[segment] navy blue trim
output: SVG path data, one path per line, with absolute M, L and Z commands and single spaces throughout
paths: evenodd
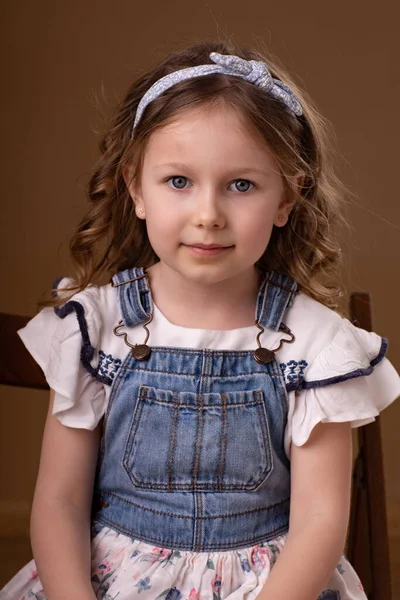
M 384 337 L 382 337 L 382 341 L 380 351 L 376 358 L 371 361 L 371 366 L 375 366 L 380 362 L 382 361 L 386 354 L 388 349 L 388 339 Z
M 64 276 L 60 276 L 54 281 L 52 286 L 52 290 L 51 294 L 53 298 L 56 298 L 57 296 L 57 291 L 59 284 L 64 278 Z
M 75 310 L 82 338 L 82 344 L 80 356 L 82 364 L 91 375 L 104 384 L 111 385 L 112 379 L 106 376 L 100 375 L 99 370 L 99 364 L 95 369 L 90 362 L 93 358 L 95 349 L 91 344 L 85 314 L 84 308 L 78 301 L 71 300 L 61 307 L 54 307 L 54 311 L 59 318 L 63 319 Z
M 83 305 L 74 300 L 71 300 L 60 307 L 54 307 L 54 312 L 59 318 L 63 319 L 69 314 L 75 311 L 77 318 L 83 342 L 80 355 L 81 361 L 85 369 L 100 382 L 111 386 L 113 379 L 112 377 L 101 375 L 99 371 L 101 365 L 101 361 L 95 369 L 90 362 L 93 358 L 95 349 L 91 344 Z M 57 291 L 59 283 L 64 279 L 64 275 L 55 280 L 52 287 L 52 296 L 57 298 Z
M 369 376 L 373 371 L 375 366 L 381 362 L 387 353 L 388 346 L 388 342 L 387 338 L 382 338 L 380 350 L 378 354 L 370 363 L 369 367 L 357 369 L 352 372 L 322 380 L 312 381 L 306 381 L 304 380 L 288 384 L 286 388 L 288 392 L 297 390 L 318 388 L 333 384 L 340 383 L 345 381 L 363 376 Z

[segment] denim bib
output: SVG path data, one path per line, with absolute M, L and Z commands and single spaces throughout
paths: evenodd
M 289 518 L 290 480 L 290 464 L 284 452 L 284 435 L 287 419 L 288 403 L 284 379 L 275 355 L 266 364 L 256 361 L 254 351 L 229 351 L 152 346 L 149 336 L 149 356 L 141 360 L 135 357 L 135 351 L 128 353 L 113 382 L 104 423 L 96 480 L 93 520 L 135 539 L 167 548 L 200 552 L 229 550 L 267 541 L 287 531 Z M 256 319 L 261 327 L 291 333 L 281 321 L 293 300 L 297 287 L 296 282 L 284 275 L 271 272 L 263 282 L 257 298 Z M 148 322 L 152 312 L 152 300 L 147 278 L 142 269 L 129 269 L 117 274 L 112 280 L 118 294 L 123 322 L 127 327 Z

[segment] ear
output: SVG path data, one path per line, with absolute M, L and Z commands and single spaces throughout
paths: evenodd
M 141 194 L 140 186 L 138 186 L 134 179 L 132 171 L 129 167 L 123 168 L 123 177 L 131 198 L 135 205 L 135 210 L 136 216 L 140 219 L 145 219 L 145 213 L 143 200 Z
M 297 202 L 294 194 L 286 192 L 280 204 L 275 217 L 274 225 L 278 227 L 282 227 L 286 225 L 288 221 L 290 213 Z M 292 178 L 292 182 L 299 195 L 304 184 L 304 173 L 300 173 Z

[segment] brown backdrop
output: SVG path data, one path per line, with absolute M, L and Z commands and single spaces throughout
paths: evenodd
M 119 97 L 137 71 L 149 65 L 177 43 L 228 35 L 243 43 L 263 42 L 275 52 L 314 98 L 321 111 L 334 123 L 343 159 L 341 176 L 358 197 L 349 214 L 354 228 L 353 245 L 346 252 L 345 279 L 350 290 L 368 291 L 372 294 L 374 329 L 389 339 L 389 357 L 400 370 L 399 271 L 399 239 L 400 205 L 398 191 L 398 156 L 400 88 L 398 84 L 399 42 L 395 0 L 377 5 L 341 0 L 329 4 L 320 0 L 276 2 L 258 1 L 234 4 L 231 0 L 217 0 L 211 3 L 178 0 L 166 2 L 98 1 L 4 0 L 1 4 L 3 80 L 2 109 L 2 201 L 1 224 L 2 290 L 0 311 L 34 315 L 36 300 L 58 275 L 70 273 L 65 245 L 72 228 L 84 210 L 83 185 L 97 155 L 95 130 L 102 124 L 95 100 L 104 89 L 110 104 Z M 46 393 L 15 390 L 1 387 L 0 440 L 1 463 L 0 526 L 3 533 L 25 532 L 38 462 L 41 432 L 47 403 Z M 392 529 L 398 528 L 400 497 L 398 430 L 400 402 L 387 410 L 382 417 L 388 502 Z

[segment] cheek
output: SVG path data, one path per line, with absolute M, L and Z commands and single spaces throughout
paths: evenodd
M 150 242 L 157 254 L 161 254 L 169 248 L 171 244 L 175 245 L 180 239 L 182 230 L 184 226 L 182 215 L 180 211 L 174 210 L 170 203 L 158 201 L 154 203 L 153 202 L 146 206 L 146 226 Z
M 167 203 L 160 202 L 155 205 L 149 206 L 146 209 L 146 213 L 147 227 L 150 229 L 155 229 L 159 231 L 164 231 L 167 235 L 168 231 L 173 231 L 177 229 L 181 226 L 183 218 L 181 211 L 175 209 Z
M 148 185 L 143 186 L 142 193 L 142 198 L 145 209 L 147 225 L 148 229 L 159 229 L 163 227 L 163 224 L 166 228 L 173 220 L 173 212 L 171 204 L 163 191 L 159 186 L 147 184 Z
M 254 240 L 254 243 L 268 241 L 271 234 L 274 223 L 275 214 L 270 211 L 266 211 L 264 206 L 264 208 L 260 210 L 251 210 L 245 211 L 237 222 L 237 234 L 246 238 Z

